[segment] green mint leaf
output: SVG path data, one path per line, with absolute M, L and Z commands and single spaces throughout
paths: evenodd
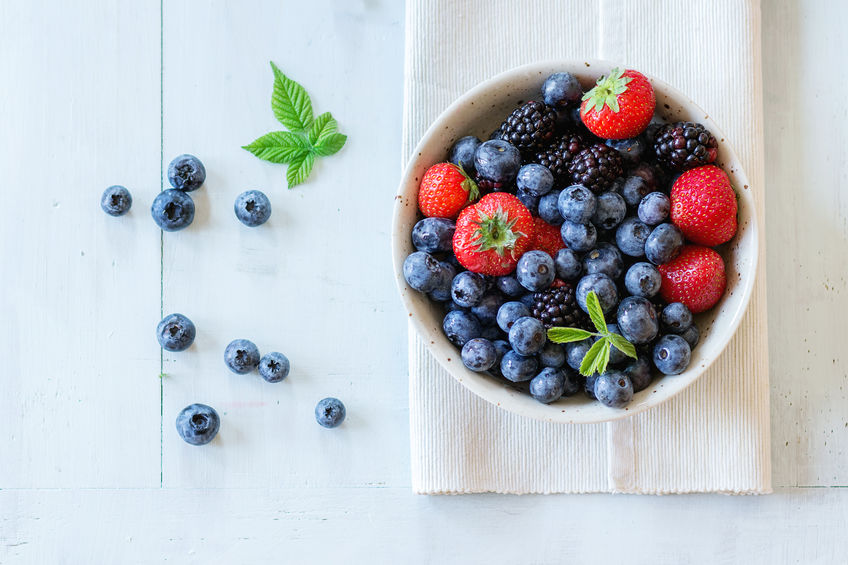
M 590 370 L 594 373 L 602 374 L 606 371 L 611 353 L 611 344 L 607 338 L 603 338 L 598 342 L 603 342 L 603 345 L 595 360 L 594 364 Z
M 291 131 L 298 133 L 307 131 L 312 123 L 313 115 L 311 100 L 305 90 L 300 84 L 289 78 L 271 61 L 271 66 L 275 76 L 271 105 L 276 118 Z
M 579 371 L 582 376 L 591 376 L 595 371 L 594 369 L 597 365 L 597 359 L 604 347 L 605 339 L 600 339 L 594 343 L 586 353 L 581 363 Z
M 314 146 L 318 142 L 320 138 L 338 132 L 338 124 L 329 111 L 316 117 L 309 129 L 308 134 L 308 138 L 310 145 Z
M 271 132 L 262 136 L 251 143 L 242 147 L 256 156 L 261 159 L 275 163 L 282 164 L 291 162 L 297 156 L 301 156 L 309 151 L 309 145 L 303 137 L 290 132 L 280 131 L 275 132 Z
M 288 166 L 286 175 L 289 189 L 304 182 L 309 175 L 314 164 L 314 155 L 308 152 L 292 159 Z
M 585 330 L 576 328 L 571 328 L 555 327 L 549 329 L 547 333 L 549 340 L 555 343 L 569 343 L 583 340 L 593 336 L 594 334 Z
M 347 136 L 339 133 L 332 133 L 328 135 L 320 137 L 314 146 L 313 149 L 316 155 L 323 156 L 328 156 L 336 153 L 343 147 L 347 140 Z
M 634 345 L 621 335 L 613 333 L 609 333 L 607 337 L 616 348 L 629 357 L 637 360 L 637 353 Z
M 599 302 L 599 300 L 595 291 L 590 291 L 587 296 L 586 303 L 588 313 L 596 329 L 603 335 L 607 335 L 608 331 L 603 311 Z

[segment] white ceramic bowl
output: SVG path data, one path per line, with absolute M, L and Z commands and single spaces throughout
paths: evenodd
M 610 409 L 580 393 L 548 405 L 537 402 L 522 387 L 483 373 L 475 373 L 465 368 L 460 357 L 460 351 L 449 342 L 442 332 L 443 309 L 407 285 L 402 274 L 404 258 L 414 250 L 411 240 L 411 229 L 420 217 L 417 208 L 418 181 L 429 166 L 446 160 L 449 149 L 456 140 L 465 135 L 475 135 L 485 140 L 511 110 L 523 101 L 540 98 L 540 86 L 552 72 L 567 71 L 578 77 L 585 89 L 590 88 L 599 76 L 607 74 L 615 65 L 602 61 L 552 61 L 527 65 L 510 70 L 480 84 L 463 95 L 445 110 L 425 133 L 415 150 L 402 179 L 395 205 L 392 233 L 392 251 L 396 281 L 413 326 L 442 366 L 465 387 L 482 398 L 510 412 L 544 421 L 567 423 L 591 423 L 614 420 L 641 412 L 668 400 L 697 380 L 721 353 L 738 327 L 751 295 L 757 263 L 758 241 L 755 208 L 749 184 L 738 159 L 719 128 L 708 115 L 684 94 L 662 81 L 647 75 L 655 91 L 657 113 L 668 121 L 695 121 L 704 124 L 719 140 L 717 164 L 727 172 L 738 195 L 738 232 L 732 241 L 718 250 L 725 259 L 728 285 L 725 295 L 715 308 L 695 318 L 701 333 L 700 342 L 694 350 L 689 368 L 681 375 L 656 377 L 650 387 L 634 395 L 633 401 L 624 409 Z

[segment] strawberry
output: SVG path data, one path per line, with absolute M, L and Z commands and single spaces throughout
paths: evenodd
M 456 218 L 462 208 L 478 199 L 480 194 L 477 185 L 465 172 L 462 168 L 454 164 L 445 162 L 431 166 L 425 173 L 419 186 L 418 202 L 419 208 L 424 215 L 430 217 Z
M 632 70 L 622 71 L 616 67 L 605 77 L 598 79 L 596 86 L 583 96 L 580 111 L 581 120 L 591 132 L 599 137 L 607 139 L 627 139 L 635 137 L 643 131 L 651 120 L 655 107 L 655 98 L 653 89 L 647 78 L 639 72 Z
M 680 175 L 673 185 L 670 196 L 671 208 L 670 213 L 672 222 L 680 228 L 686 238 L 694 243 L 711 247 L 727 242 L 735 235 L 737 228 L 737 201 L 729 180 L 725 172 L 717 166 L 709 165 L 692 169 Z
M 553 258 L 555 258 L 559 250 L 566 247 L 562 239 L 560 228 L 545 222 L 542 218 L 534 217 L 534 235 L 529 250 L 540 250 L 545 252 Z
M 533 219 L 529 211 L 519 199 L 513 195 L 502 192 L 496 192 L 485 196 L 477 203 L 464 209 L 457 220 L 453 241 L 454 254 L 461 265 L 471 271 L 483 274 L 500 276 L 508 274 L 515 270 L 517 262 L 523 253 L 528 250 L 533 239 L 534 228 Z
M 700 313 L 713 307 L 723 295 L 726 287 L 726 278 L 724 262 L 720 255 L 710 248 L 694 245 L 686 245 L 675 259 L 658 267 L 662 277 L 660 292 L 666 303 L 681 302 L 693 313 Z

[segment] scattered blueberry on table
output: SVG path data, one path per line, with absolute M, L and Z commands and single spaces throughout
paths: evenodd
M 186 443 L 198 446 L 207 444 L 213 440 L 219 431 L 220 425 L 220 418 L 217 412 L 212 408 L 203 404 L 196 403 L 188 406 L 181 411 L 177 417 L 176 422 L 176 428 L 179 435 Z
M 258 348 L 252 341 L 244 339 L 237 339 L 230 342 L 227 346 L 224 353 L 224 360 L 227 367 L 233 372 L 239 374 L 245 374 L 250 372 L 258 367 L 260 360 L 260 356 Z
M 151 214 L 156 224 L 163 230 L 169 232 L 181 230 L 189 226 L 193 221 L 195 214 L 195 205 L 191 197 L 183 191 L 175 189 L 169 189 L 159 193 L 154 200 L 151 206 Z
M 161 320 L 157 326 L 157 339 L 161 347 L 167 351 L 176 352 L 184 351 L 190 347 L 194 341 L 196 336 L 196 328 L 193 322 L 181 313 L 175 313 L 167 316 Z
M 127 213 L 131 208 L 133 199 L 128 189 L 123 186 L 118 185 L 114 185 L 107 188 L 103 193 L 101 197 L 101 207 L 103 211 L 112 216 L 121 216 Z
M 319 401 L 315 409 L 315 417 L 318 424 L 325 428 L 334 428 L 339 426 L 344 420 L 346 416 L 346 409 L 343 403 L 338 398 L 328 397 Z
M 266 382 L 273 383 L 280 382 L 286 378 L 290 371 L 290 363 L 287 357 L 281 353 L 277 352 L 266 353 L 261 359 L 258 366 L 259 374 Z
M 256 227 L 265 223 L 270 217 L 272 210 L 270 201 L 264 193 L 258 190 L 249 190 L 238 195 L 234 203 L 234 211 L 237 218 L 244 225 L 250 227 Z
M 168 178 L 170 183 L 173 188 L 186 192 L 190 192 L 198 189 L 205 182 L 206 176 L 206 169 L 202 162 L 195 156 L 188 154 L 182 154 L 173 159 L 168 166 Z

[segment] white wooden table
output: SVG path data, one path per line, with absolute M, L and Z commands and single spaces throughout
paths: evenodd
M 394 0 L 316 0 L 309 2 L 144 2 L 4 0 L 0 6 L 0 360 L 0 563 L 175 563 L 596 562 L 627 559 L 637 563 L 845 563 L 848 557 L 848 360 L 843 343 L 848 299 L 848 201 L 844 57 L 846 7 L 836 3 L 764 2 L 764 38 L 768 252 L 774 479 L 776 494 L 764 497 L 686 496 L 414 496 L 409 487 L 405 317 L 393 286 L 388 249 L 391 202 L 399 175 L 404 3 Z M 269 58 L 308 88 L 318 111 L 332 111 L 351 140 L 340 154 L 319 163 L 308 184 L 288 192 L 282 167 L 260 162 L 238 147 L 271 129 Z M 162 185 L 162 167 L 182 151 L 197 154 L 208 168 L 208 182 L 194 195 L 199 212 L 192 227 L 162 236 L 149 216 L 149 204 Z M 281 350 L 292 360 L 292 376 L 279 386 L 228 372 L 221 359 L 225 344 L 236 337 L 252 338 L 263 351 Z M 196 400 L 217 407 L 224 420 L 219 438 L 205 449 L 188 446 L 177 437 L 173 422 L 180 408 Z M 161 355 L 153 331 L 162 312 L 183 312 L 198 324 L 197 343 L 186 353 Z M 238 224 L 231 209 L 235 195 L 249 187 L 266 191 L 275 207 L 269 224 L 253 231 Z M 129 186 L 136 202 L 128 217 L 113 219 L 99 211 L 99 193 L 111 183 Z M 316 426 L 311 412 L 317 400 L 330 394 L 345 400 L 349 419 L 332 432 Z

